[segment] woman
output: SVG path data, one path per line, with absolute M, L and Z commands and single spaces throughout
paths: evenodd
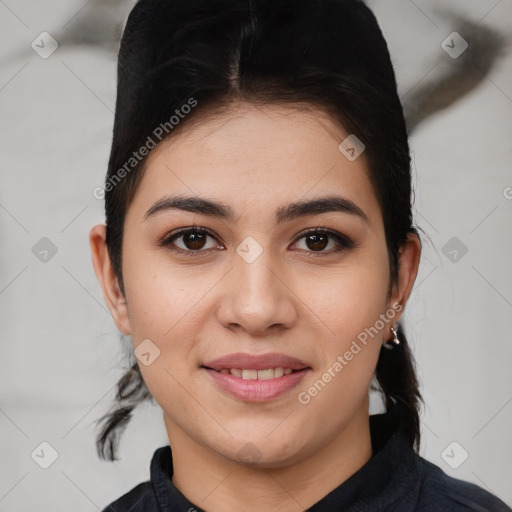
M 153 399 L 161 406 L 170 445 L 156 450 L 151 463 L 151 482 L 144 482 L 107 507 L 106 511 L 284 511 L 415 511 L 510 510 L 502 501 L 475 485 L 451 478 L 418 455 L 420 395 L 412 357 L 400 321 L 417 273 L 421 249 L 418 231 L 412 226 L 410 160 L 406 129 L 387 46 L 372 12 L 359 0 L 140 0 L 129 17 L 119 52 L 119 80 L 112 150 L 105 187 L 106 224 L 93 227 L 90 238 L 95 271 L 117 328 L 133 339 L 135 360 L 118 385 L 118 407 L 106 416 L 98 440 L 99 454 L 114 461 L 119 434 L 139 401 Z M 384 398 L 386 413 L 369 416 L 369 390 L 376 383 Z

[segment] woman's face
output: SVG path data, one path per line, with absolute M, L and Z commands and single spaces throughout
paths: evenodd
M 238 110 L 202 118 L 202 122 L 191 124 L 151 152 L 144 177 L 126 214 L 122 252 L 127 314 L 116 315 L 117 326 L 132 337 L 145 383 L 163 410 L 169 437 L 182 436 L 233 461 L 245 459 L 269 467 L 296 462 L 328 446 L 357 420 L 368 417 L 368 389 L 383 342 L 390 338 L 390 329 L 399 318 L 395 293 L 387 295 L 390 276 L 382 215 L 362 157 L 350 161 L 337 147 L 349 134 L 319 111 L 307 112 L 287 107 L 259 107 L 240 103 Z

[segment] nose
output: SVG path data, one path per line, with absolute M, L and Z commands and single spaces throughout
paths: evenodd
M 265 249 L 257 259 L 249 263 L 236 254 L 234 257 L 233 268 L 224 281 L 220 303 L 217 313 L 219 322 L 225 327 L 231 330 L 242 330 L 254 336 L 268 334 L 268 330 L 273 330 L 290 328 L 297 319 L 296 298 L 288 282 L 286 273 L 273 257 L 269 249 Z

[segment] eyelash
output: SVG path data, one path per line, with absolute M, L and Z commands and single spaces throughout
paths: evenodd
M 299 234 L 293 243 L 297 243 L 301 239 L 312 234 L 316 235 L 321 234 L 327 235 L 337 241 L 338 247 L 329 251 L 308 251 L 310 258 L 320 257 L 337 253 L 357 247 L 356 243 L 346 236 L 327 227 L 319 226 L 318 227 L 309 229 Z M 182 249 L 173 245 L 173 241 L 177 239 L 181 236 L 187 233 L 198 233 L 205 234 L 216 240 L 215 235 L 208 229 L 193 225 L 195 226 L 180 229 L 172 232 L 161 239 L 157 244 L 168 248 L 177 254 L 181 254 L 193 257 L 197 256 L 201 253 L 207 252 L 209 250 L 188 250 Z

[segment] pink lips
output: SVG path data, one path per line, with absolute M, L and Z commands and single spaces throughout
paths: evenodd
M 210 361 L 202 366 L 221 389 L 235 397 L 250 402 L 261 402 L 273 399 L 295 387 L 311 369 L 307 364 L 297 359 L 284 354 L 272 353 L 257 356 L 243 353 L 235 353 Z M 286 368 L 292 368 L 293 372 L 280 377 L 266 380 L 259 380 L 255 379 L 247 380 L 230 374 L 220 373 L 220 369 L 245 369 L 262 370 L 279 367 Z
M 308 367 L 308 364 L 287 355 L 278 353 L 271 353 L 260 355 L 253 355 L 245 353 L 233 353 L 206 363 L 203 366 L 216 370 L 237 368 L 244 369 L 251 369 L 262 370 L 279 367 L 288 368 L 295 370 L 300 370 Z

